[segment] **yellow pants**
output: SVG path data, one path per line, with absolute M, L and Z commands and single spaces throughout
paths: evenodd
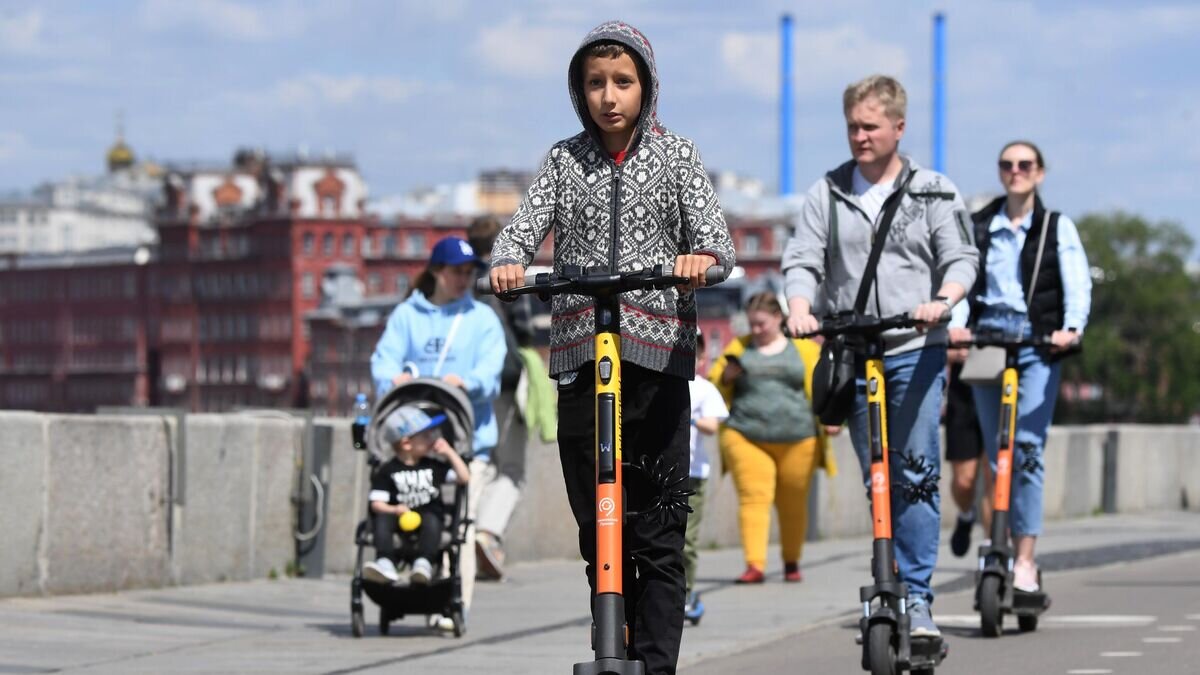
M 789 443 L 771 443 L 751 441 L 734 429 L 723 427 L 719 436 L 723 460 L 732 474 L 739 501 L 739 519 L 744 555 L 747 564 L 764 570 L 769 534 L 770 508 L 773 502 L 779 515 L 781 552 L 784 562 L 799 562 L 808 526 L 808 491 L 818 458 L 816 437 Z

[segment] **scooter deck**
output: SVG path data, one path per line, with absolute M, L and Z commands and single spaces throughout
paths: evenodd
M 911 637 L 910 642 L 910 658 L 907 666 L 908 670 L 934 668 L 940 665 L 948 655 L 949 647 L 942 637 Z
M 1011 601 L 1011 614 L 1018 616 L 1039 616 L 1050 608 L 1051 600 L 1049 595 L 1042 591 L 1030 592 L 1013 589 Z
M 603 658 L 596 661 L 577 663 L 573 667 L 573 675 L 644 675 L 645 671 L 644 663 L 639 660 L 627 660 L 611 658 Z

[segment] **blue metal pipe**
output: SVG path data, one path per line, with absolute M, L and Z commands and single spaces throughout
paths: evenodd
M 793 23 L 791 15 L 785 13 L 781 18 L 780 28 L 781 62 L 780 111 L 780 150 L 779 193 L 782 197 L 793 193 L 792 163 L 793 159 L 793 138 L 792 39 Z
M 945 157 L 946 93 L 945 26 L 945 14 L 937 11 L 933 18 L 933 75 L 932 164 L 935 171 L 945 173 L 946 169 Z

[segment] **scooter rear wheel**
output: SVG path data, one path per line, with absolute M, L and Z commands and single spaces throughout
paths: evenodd
M 1018 618 L 1018 623 L 1019 629 L 1023 632 L 1032 632 L 1037 630 L 1038 624 L 1038 616 L 1034 615 L 1020 615 Z
M 871 675 L 896 675 L 896 654 L 892 643 L 893 627 L 886 623 L 877 623 L 870 626 L 867 637 L 868 662 L 870 666 Z
M 1001 595 L 1000 578 L 993 575 L 983 577 L 978 590 L 978 598 L 981 622 L 981 631 L 984 636 L 992 638 L 1001 636 L 1003 629 L 1003 612 L 1001 606 Z

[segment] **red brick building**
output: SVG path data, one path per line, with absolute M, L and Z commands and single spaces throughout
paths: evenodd
M 198 411 L 225 410 L 239 406 L 313 407 L 326 412 L 345 412 L 357 391 L 371 391 L 367 363 L 383 322 L 425 264 L 431 245 L 446 235 L 462 236 L 469 220 L 461 215 L 432 220 L 397 219 L 385 224 L 365 211 L 366 185 L 350 160 L 269 157 L 243 150 L 228 167 L 178 166 L 168 169 L 156 221 L 158 247 L 51 256 L 0 258 L 0 408 L 88 412 L 101 405 L 163 405 Z M 785 232 L 770 219 L 740 220 L 729 220 L 747 279 L 777 273 Z M 351 310 L 320 308 L 322 279 L 331 268 L 359 278 L 363 299 Z M 705 313 L 705 332 L 728 333 L 726 317 Z M 548 264 L 549 241 L 537 262 Z

